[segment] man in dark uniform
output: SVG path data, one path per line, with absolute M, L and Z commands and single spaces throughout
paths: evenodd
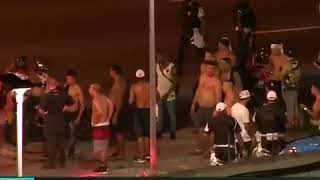
M 58 88 L 58 84 L 56 79 L 50 78 L 47 82 L 48 93 L 42 96 L 40 102 L 39 107 L 39 111 L 45 118 L 45 137 L 47 145 L 48 151 L 48 161 L 43 167 L 49 169 L 54 169 L 56 166 L 56 161 L 57 153 L 59 156 L 59 164 L 61 167 L 65 167 L 66 159 L 65 155 L 66 155 L 65 151 L 66 147 L 66 130 L 67 126 L 64 116 L 64 112 L 72 112 L 76 111 L 76 105 L 73 100 L 71 96 L 66 93 Z
M 194 35 L 195 31 L 201 33 L 199 34 L 203 34 L 203 20 L 204 14 L 203 9 L 199 3 L 195 0 L 186 0 L 184 1 L 183 10 L 183 15 L 182 34 L 178 54 L 177 61 L 176 66 L 177 64 L 177 73 L 182 75 L 183 71 L 183 66 L 185 58 L 185 55 L 188 48 L 191 44 L 191 39 Z M 204 59 L 204 54 L 205 52 L 204 47 L 197 47 L 197 45 L 196 45 L 197 55 L 198 53 L 202 61 L 203 57 Z
M 238 63 L 239 71 L 245 83 L 246 77 L 245 78 L 246 73 L 246 69 L 247 61 L 250 55 L 250 54 L 254 47 L 255 36 L 256 22 L 256 18 L 255 14 L 253 10 L 250 6 L 249 4 L 249 0 L 241 0 L 241 1 L 236 7 L 234 10 L 234 15 L 235 29 L 238 35 L 239 50 L 239 54 L 237 55 L 238 59 Z
M 206 132 L 213 132 L 214 136 L 214 141 L 213 152 L 211 153 L 210 162 L 211 166 L 216 166 L 223 165 L 223 162 L 230 162 L 236 159 L 237 152 L 242 152 L 244 145 L 243 140 L 241 134 L 241 129 L 239 125 L 236 120 L 227 113 L 226 108 L 227 110 L 227 105 L 221 102 L 217 104 L 214 118 L 208 123 L 204 130 Z M 239 144 L 240 150 L 236 148 L 236 138 Z
M 269 91 L 267 94 L 267 103 L 262 106 L 256 110 L 254 115 L 253 120 L 256 124 L 257 129 L 260 135 L 260 143 L 261 151 L 265 152 L 265 153 L 274 155 L 278 155 L 282 148 L 282 137 L 286 130 L 286 123 L 285 108 L 281 106 L 281 105 L 277 100 L 277 95 L 275 91 Z

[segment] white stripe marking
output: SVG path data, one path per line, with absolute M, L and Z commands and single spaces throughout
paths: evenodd
M 306 27 L 292 28 L 281 29 L 273 30 L 268 30 L 256 31 L 256 34 L 267 34 L 274 33 L 289 32 L 300 31 L 311 30 L 320 29 L 320 26 L 308 26 L 310 27 Z

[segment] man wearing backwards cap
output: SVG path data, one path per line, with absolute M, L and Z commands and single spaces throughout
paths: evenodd
M 138 138 L 138 148 L 139 156 L 136 160 L 136 162 L 141 163 L 145 162 L 149 157 L 149 126 L 150 104 L 150 100 L 149 102 L 150 94 L 150 86 L 149 82 L 146 78 L 145 76 L 145 72 L 140 69 L 136 71 L 136 76 L 137 82 L 131 86 L 130 91 L 129 102 L 130 104 L 136 106 L 134 107 L 135 123 L 135 131 Z
M 216 105 L 216 112 L 214 118 L 210 121 L 209 121 L 204 129 L 206 133 L 214 133 L 214 138 L 213 143 L 214 141 L 213 151 L 210 158 L 210 164 L 213 166 L 221 165 L 225 162 L 232 161 L 236 159 L 236 154 L 237 150 L 235 144 L 235 137 L 240 144 L 241 150 L 243 146 L 243 141 L 240 133 L 241 129 L 239 125 L 236 120 L 232 117 L 228 115 L 226 110 L 227 106 L 225 103 L 221 102 Z
M 273 70 L 272 75 L 270 79 L 273 83 L 277 94 L 280 95 L 282 91 L 282 82 L 290 70 L 290 59 L 284 52 L 283 44 L 271 44 L 270 49 L 271 47 L 271 52 L 269 64 L 272 66 Z M 283 99 L 281 98 L 279 97 L 279 99 Z
M 244 143 L 245 149 L 248 153 L 249 154 L 251 154 L 251 136 L 249 135 L 250 129 L 250 113 L 247 107 L 246 106 L 249 101 L 251 96 L 249 91 L 248 90 L 244 90 L 239 93 L 239 102 L 238 102 L 232 106 L 231 111 L 231 116 L 236 119 L 241 129 L 241 135 L 243 139 Z
M 285 127 L 286 123 L 285 110 L 277 103 L 278 97 L 276 92 L 274 91 L 269 91 L 267 94 L 267 103 L 265 104 L 261 107 L 257 109 L 254 115 L 253 120 L 255 122 L 256 122 L 257 129 L 259 132 L 261 137 L 260 139 L 261 147 L 269 153 L 273 155 L 277 155 L 281 150 L 282 144 L 281 138 L 280 136 L 284 133 L 286 129 Z

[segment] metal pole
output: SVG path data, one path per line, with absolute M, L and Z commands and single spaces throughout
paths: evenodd
M 23 173 L 23 150 L 22 152 L 23 144 L 23 109 L 24 93 L 31 88 L 18 88 L 20 89 L 15 89 L 12 91 L 16 94 L 17 108 L 17 120 L 16 124 L 17 128 L 17 134 L 16 138 L 17 144 L 17 175 L 18 177 L 22 177 Z
M 157 134 L 155 110 L 156 104 L 156 79 L 155 72 L 156 74 L 155 66 L 156 68 L 155 57 L 155 17 L 154 0 L 149 0 L 149 55 L 150 87 L 150 139 L 150 157 L 151 155 L 150 164 L 150 168 L 152 172 L 155 172 L 157 168 Z

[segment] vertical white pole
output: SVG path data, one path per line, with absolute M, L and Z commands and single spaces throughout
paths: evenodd
M 157 168 L 157 137 L 156 118 L 155 114 L 156 100 L 156 78 L 155 73 L 156 73 L 155 69 L 156 65 L 155 60 L 155 11 L 154 0 L 149 0 L 149 56 L 150 86 L 150 117 L 150 153 L 151 157 L 150 164 L 150 168 L 152 172 L 155 172 Z
M 23 144 L 23 109 L 24 93 L 31 88 L 18 88 L 20 89 L 15 89 L 13 90 L 16 95 L 17 109 L 17 119 L 16 123 L 17 129 L 17 134 L 16 138 L 17 144 L 17 175 L 18 177 L 22 177 L 23 175 L 23 150 L 22 152 Z

